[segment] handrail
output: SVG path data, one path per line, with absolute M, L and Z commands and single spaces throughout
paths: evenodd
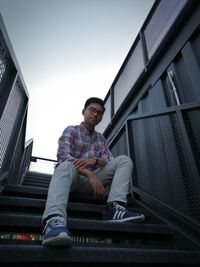
M 45 158 L 41 157 L 31 156 L 31 161 L 33 162 L 37 162 L 37 159 L 47 161 L 53 162 L 57 162 L 57 160 Z

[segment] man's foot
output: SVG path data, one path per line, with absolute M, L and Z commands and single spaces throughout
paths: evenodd
M 115 202 L 114 202 L 108 206 L 107 205 L 103 211 L 103 220 L 105 220 L 113 222 L 137 222 L 141 223 L 145 221 L 145 216 L 142 214 L 140 214 L 128 211 L 127 209 Z
M 66 246 L 70 247 L 72 243 L 72 239 L 69 231 L 67 230 L 65 221 L 63 217 L 61 216 L 57 216 L 53 217 L 48 220 L 47 221 L 43 233 L 44 231 L 44 236 L 42 244 L 44 246 Z

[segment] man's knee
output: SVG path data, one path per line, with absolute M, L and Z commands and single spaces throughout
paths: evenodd
M 61 163 L 56 167 L 55 172 L 64 172 L 68 173 L 70 170 L 70 174 L 71 172 L 75 175 L 76 175 L 77 171 L 73 163 L 69 161 L 65 160 L 65 161 Z
M 130 157 L 126 155 L 121 155 L 117 157 L 119 161 L 119 162 L 129 164 L 131 168 L 132 166 L 133 168 L 133 163 Z

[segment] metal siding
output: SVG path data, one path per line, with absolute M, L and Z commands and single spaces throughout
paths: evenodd
M 136 46 L 131 55 L 120 77 L 114 87 L 114 111 L 116 112 L 127 95 L 130 91 L 133 85 L 143 70 L 144 68 L 144 64 L 142 51 L 141 46 L 141 42 L 138 42 L 137 46 Z
M 144 33 L 146 40 L 146 44 L 149 58 L 151 58 L 154 53 L 160 44 L 170 28 L 181 11 L 185 5 L 187 1 L 187 0 L 161 0 L 159 4 L 145 30 Z
M 109 98 L 108 96 L 106 103 L 105 101 L 105 109 L 106 107 L 102 121 L 96 126 L 96 130 L 102 133 L 103 133 L 103 132 L 110 123 L 111 119 L 111 108 L 110 110 L 111 102 L 111 97 L 109 94 Z
M 113 141 L 110 147 L 111 151 L 112 152 L 114 156 L 124 155 L 128 155 L 127 142 L 127 138 L 125 130 L 125 127 L 123 127 L 120 131 L 120 132 L 117 136 Z

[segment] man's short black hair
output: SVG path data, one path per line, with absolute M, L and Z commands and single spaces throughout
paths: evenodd
M 102 106 L 103 110 L 104 111 L 105 111 L 104 102 L 102 99 L 95 97 L 90 97 L 92 98 L 87 99 L 85 103 L 84 108 L 85 109 L 92 103 L 96 103 Z

